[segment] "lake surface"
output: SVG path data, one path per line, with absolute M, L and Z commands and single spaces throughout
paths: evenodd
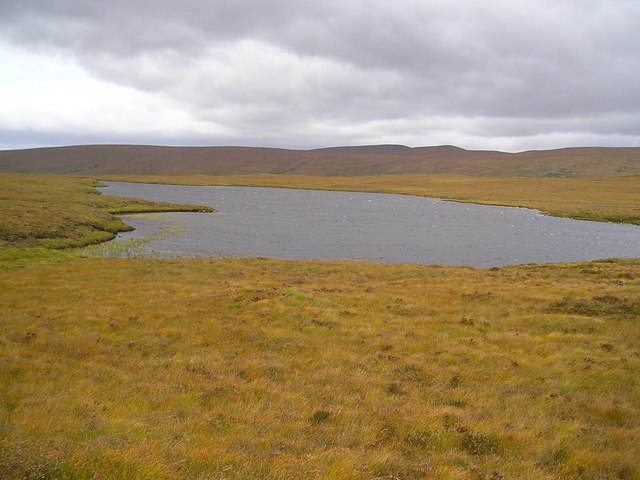
M 134 215 L 123 216 L 124 222 L 136 228 L 133 232 L 120 233 L 115 242 L 152 235 L 163 225 L 178 225 L 184 227 L 181 235 L 171 235 L 144 243 L 146 251 L 156 256 L 224 257 L 241 256 L 299 259 L 353 259 L 392 263 L 413 263 L 488 267 L 529 263 L 568 262 L 615 257 L 640 257 L 640 226 L 584 221 L 545 216 L 531 209 L 465 204 L 431 198 L 386 194 L 242 187 L 180 186 L 107 182 L 103 194 L 167 202 L 209 205 L 217 209 L 217 213 L 162 213 L 160 221 Z

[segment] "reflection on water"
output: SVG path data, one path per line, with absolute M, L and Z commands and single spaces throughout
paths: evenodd
M 640 226 L 583 221 L 545 216 L 531 209 L 465 204 L 429 198 L 402 195 L 244 187 L 215 187 L 158 185 L 106 182 L 105 194 L 177 203 L 204 204 L 218 209 L 217 213 L 164 213 L 161 222 L 131 215 L 124 217 L 126 223 L 135 227 L 136 231 L 120 234 L 118 241 L 151 236 L 160 225 L 179 225 L 185 227 L 180 236 L 160 236 L 140 245 L 157 256 L 258 256 L 298 259 L 358 259 L 392 263 L 415 263 L 491 267 L 511 264 L 578 261 L 612 257 L 640 257 Z

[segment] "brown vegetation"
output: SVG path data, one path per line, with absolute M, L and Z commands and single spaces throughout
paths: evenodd
M 20 150 L 0 151 L 0 171 L 11 172 L 99 175 L 109 174 L 182 175 L 225 175 L 259 173 L 331 176 L 352 176 L 390 174 L 458 174 L 484 176 L 571 177 L 598 177 L 640 174 L 640 148 L 572 148 L 523 152 L 514 154 L 494 151 L 472 151 L 450 146 L 410 148 L 399 146 L 343 147 L 313 150 L 296 150 L 242 147 L 176 147 L 120 145 L 90 145 Z

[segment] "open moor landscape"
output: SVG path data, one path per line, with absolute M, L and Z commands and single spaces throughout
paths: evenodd
M 39 151 L 28 152 L 13 167 L 27 173 L 0 173 L 0 478 L 14 479 L 462 479 L 466 480 L 539 479 L 632 480 L 640 477 L 640 259 L 602 259 L 580 263 L 525 265 L 485 269 L 431 265 L 393 265 L 348 261 L 300 261 L 259 258 L 213 259 L 100 258 L 83 247 L 105 241 L 127 228 L 117 214 L 150 211 L 212 211 L 208 206 L 164 204 L 101 195 L 95 188 L 101 179 L 211 185 L 251 185 L 398 193 L 431 196 L 481 203 L 526 206 L 559 216 L 640 224 L 640 177 L 610 172 L 612 163 L 593 157 L 570 175 L 547 175 L 561 167 L 527 160 L 532 176 L 499 169 L 500 157 L 452 162 L 447 176 L 424 171 L 382 176 L 366 169 L 355 177 L 345 165 L 342 177 L 323 168 L 310 175 L 300 175 L 313 164 L 278 175 L 247 163 L 248 175 L 208 176 L 195 169 L 183 172 L 145 170 L 131 149 L 130 169 L 101 170 L 102 160 L 52 154 L 46 162 Z M 497 176 L 477 176 L 491 163 Z M 16 153 L 0 152 L 0 162 L 7 171 L 6 160 Z M 367 148 L 353 153 L 374 161 Z M 339 149 L 312 155 L 339 155 Z

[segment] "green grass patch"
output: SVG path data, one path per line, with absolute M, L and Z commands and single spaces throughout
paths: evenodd
M 59 249 L 77 247 L 103 242 L 113 238 L 117 232 L 132 229 L 114 215 L 127 213 L 171 211 L 213 211 L 210 207 L 194 205 L 180 205 L 102 195 L 94 188 L 97 184 L 94 180 L 53 175 L 0 174 L 0 248 L 6 247 Z

